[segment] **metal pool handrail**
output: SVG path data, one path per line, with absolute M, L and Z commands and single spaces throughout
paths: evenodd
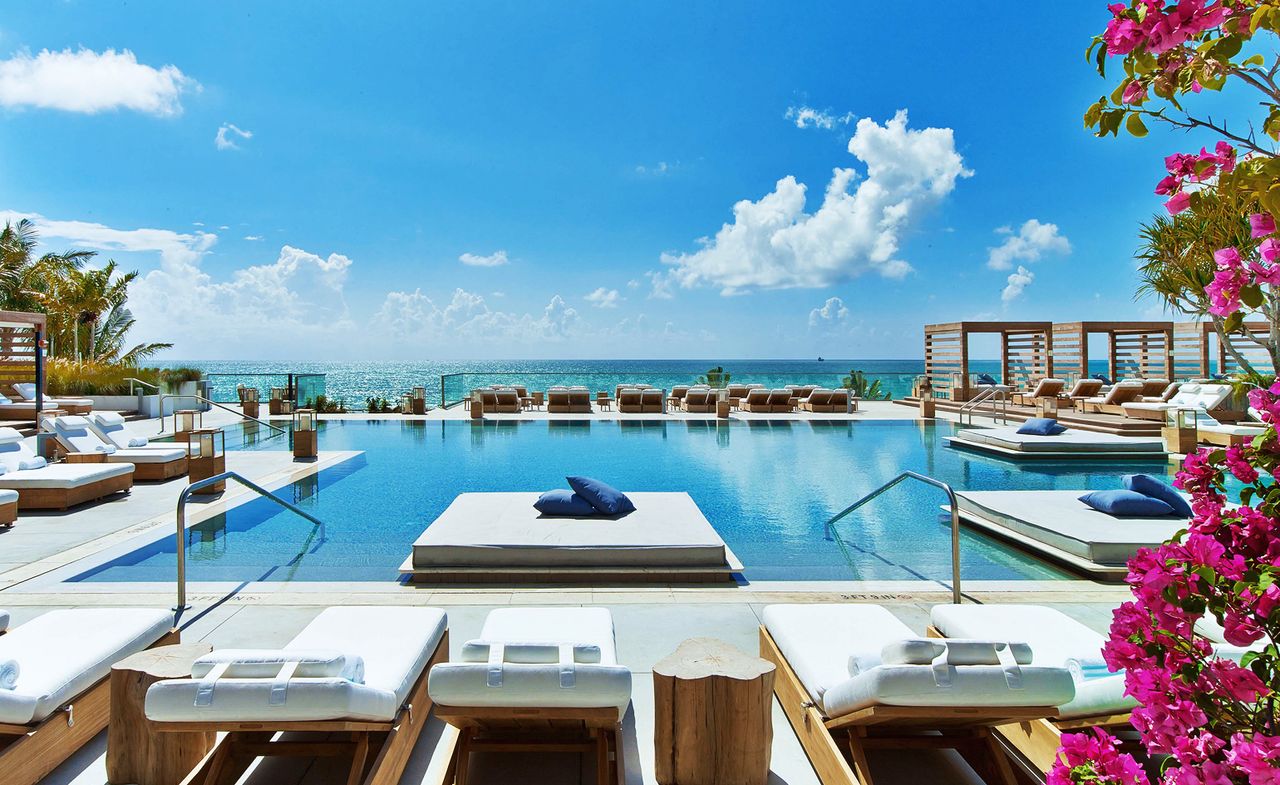
M 959 422 L 963 425 L 966 412 L 969 416 L 969 424 L 972 425 L 974 415 L 984 403 L 990 403 L 992 422 L 996 421 L 998 414 L 1004 425 L 1008 423 L 1009 388 L 1002 385 L 995 385 L 987 388 L 961 406 L 958 417 Z M 997 401 L 1001 404 L 1000 409 L 996 407 Z
M 160 390 L 159 386 L 155 384 L 133 377 L 125 377 L 125 381 L 130 382 L 130 395 L 134 395 L 134 388 L 135 384 L 153 389 L 159 392 Z
M 909 479 L 919 481 L 944 491 L 948 498 L 951 513 L 952 599 L 954 604 L 962 604 L 960 557 L 960 521 L 956 494 L 950 485 L 934 478 L 911 471 L 906 471 L 859 499 L 826 522 L 824 529 L 826 539 L 832 539 L 832 532 L 834 524 L 903 481 Z
M 177 566 L 177 603 L 172 609 L 174 613 L 174 626 L 176 627 L 181 613 L 191 607 L 186 601 L 186 578 L 185 561 L 186 519 L 185 510 L 190 494 L 205 487 L 228 480 L 233 480 L 264 497 L 322 527 L 325 522 L 235 472 L 228 471 L 190 484 L 181 492 L 176 506 Z
M 273 424 L 265 420 L 247 416 L 242 411 L 238 411 L 222 404 L 215 402 L 197 394 L 168 394 L 160 396 L 160 410 L 162 414 L 160 418 L 160 428 L 159 433 L 163 433 L 165 417 L 163 413 L 164 400 L 175 398 L 192 398 L 219 408 L 246 419 L 265 425 L 278 433 L 272 435 L 282 435 L 288 433 L 287 429 Z M 176 429 L 176 410 L 171 414 L 175 419 L 175 427 Z

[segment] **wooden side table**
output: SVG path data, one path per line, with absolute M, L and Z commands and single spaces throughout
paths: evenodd
M 772 740 L 772 708 L 775 665 L 714 638 L 695 638 L 680 643 L 675 652 L 657 663 L 653 670 L 655 701 L 655 775 L 659 785 L 765 785 L 769 776 Z
M 213 650 L 206 642 L 155 647 L 130 656 L 113 665 L 110 674 L 110 720 L 108 730 L 106 770 L 109 785 L 178 785 L 193 771 L 215 744 L 216 732 L 159 732 L 144 714 L 145 695 L 150 685 L 163 679 L 190 677 L 195 660 Z

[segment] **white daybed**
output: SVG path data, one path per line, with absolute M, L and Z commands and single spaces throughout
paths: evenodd
M 20 433 L 12 428 L 0 427 L 0 488 L 18 491 L 18 509 L 63 509 L 131 489 L 133 482 L 134 466 L 130 464 L 48 464 L 29 447 Z
M 991 604 L 987 605 L 939 605 L 932 608 L 932 631 L 945 638 L 978 638 L 997 639 L 1014 636 L 1031 646 L 1033 664 L 1068 668 L 1075 683 L 1075 696 L 1070 702 L 1060 705 L 1056 717 L 1029 723 L 1016 723 L 999 727 L 995 730 L 1039 771 L 1047 773 L 1054 764 L 1062 731 L 1087 727 L 1128 728 L 1128 714 L 1138 703 L 1125 695 L 1124 674 L 1110 672 L 1102 658 L 1103 636 L 1076 620 L 1054 609 L 1041 606 Z
M 532 507 L 539 493 L 463 493 L 414 542 L 412 553 L 400 570 L 415 580 L 445 581 L 454 579 L 487 582 L 614 579 L 658 582 L 728 580 L 743 568 L 687 493 L 628 493 L 637 510 L 621 516 L 576 518 L 544 516 Z
M 68 453 L 86 455 L 104 455 L 103 461 L 109 464 L 129 463 L 135 467 L 134 479 L 142 481 L 161 481 L 187 474 L 188 448 L 180 445 L 167 448 L 144 447 L 138 448 L 120 448 L 104 440 L 92 430 L 86 417 L 74 415 L 47 418 L 44 422 L 51 429 L 58 442 Z
M 863 604 L 770 605 L 764 609 L 760 638 L 761 656 L 777 665 L 776 695 L 824 785 L 872 782 L 865 751 L 874 745 L 966 748 L 992 762 L 988 780 L 1011 784 L 1014 778 L 1003 752 L 991 733 L 992 726 L 1047 718 L 1074 698 L 1074 684 L 1066 667 L 1037 665 L 1028 646 L 1000 638 L 950 643 L 921 638 L 883 607 Z
M 607 608 L 500 608 L 489 613 L 478 639 L 465 643 L 457 660 L 433 666 L 429 679 L 429 693 L 439 717 L 460 730 L 450 763 L 459 783 L 465 781 L 471 752 L 487 750 L 537 750 L 552 744 L 556 750 L 595 752 L 597 782 L 625 784 L 624 759 L 620 744 L 621 723 L 631 699 L 632 673 L 617 661 L 612 618 Z
M 1232 393 L 1232 386 L 1225 384 L 1205 384 L 1190 382 L 1181 385 L 1177 393 L 1168 402 L 1129 402 L 1122 405 L 1124 415 L 1128 417 L 1164 421 L 1167 411 L 1181 409 L 1192 409 L 1211 412 L 1219 407 L 1229 399 Z
M 960 430 L 946 441 L 953 447 L 965 447 L 1010 457 L 1096 457 L 1099 453 L 1110 455 L 1163 457 L 1166 453 L 1165 445 L 1159 437 L 1133 437 L 1094 432 L 1071 428 L 1052 436 L 1018 434 L 1016 426 L 995 428 L 969 428 Z
M 133 436 L 128 433 L 125 425 L 126 419 L 117 412 L 111 411 L 91 412 L 86 417 L 88 427 L 101 439 L 119 449 L 139 449 L 164 450 L 183 449 L 183 445 L 177 442 L 159 443 L 153 444 L 147 436 Z M 187 447 L 191 454 L 198 452 L 198 445 L 192 444 Z
M 349 606 L 324 609 L 285 648 L 270 650 L 216 650 L 197 661 L 191 678 L 158 681 L 147 690 L 145 712 L 158 731 L 197 731 L 227 733 L 188 781 L 235 781 L 257 756 L 331 754 L 336 746 L 348 745 L 352 752 L 349 783 L 393 783 L 399 780 L 432 706 L 426 689 L 429 666 L 448 659 L 447 616 L 441 609 L 418 607 L 369 607 Z M 334 734 L 344 734 L 350 741 L 334 742 Z M 272 742 L 271 737 L 278 732 L 286 735 Z
M 109 687 L 106 679 L 114 662 L 160 643 L 177 643 L 179 634 L 171 628 L 172 615 L 166 611 L 135 608 L 91 608 L 50 611 L 0 636 L 0 662 L 13 660 L 19 668 L 13 689 L 0 689 L 0 778 L 7 785 L 34 785 L 98 734 L 108 723 Z
M 1126 562 L 1142 547 L 1154 547 L 1188 525 L 1189 521 L 1180 516 L 1142 517 L 1117 517 L 1092 509 L 1078 499 L 1086 490 L 1047 490 L 1043 491 L 968 491 L 957 493 L 960 515 L 967 523 L 1014 541 L 1022 546 L 1095 577 L 1121 580 L 1127 572 Z
M 42 402 L 46 404 L 73 414 L 84 414 L 92 410 L 93 400 L 88 398 L 42 396 Z M 36 387 L 34 383 L 17 383 L 12 385 L 12 388 L 22 401 L 34 405 L 36 397 Z

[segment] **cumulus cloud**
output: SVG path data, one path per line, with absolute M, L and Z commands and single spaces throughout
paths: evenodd
M 505 265 L 509 263 L 509 259 L 505 250 L 499 250 L 494 253 L 486 256 L 478 255 L 470 253 L 464 253 L 459 256 L 459 261 L 468 266 L 491 267 Z
M 559 341 L 569 336 L 579 319 L 577 311 L 566 304 L 562 297 L 554 295 L 540 314 L 520 314 L 490 309 L 481 295 L 458 288 L 443 307 L 439 306 L 417 288 L 412 292 L 397 291 L 389 292 L 373 321 L 378 329 L 422 339 L 460 338 L 469 341 L 530 344 L 540 341 Z
M 743 200 L 733 206 L 734 222 L 724 224 L 714 237 L 700 239 L 701 249 L 691 253 L 661 255 L 672 281 L 683 287 L 718 286 L 726 296 L 757 288 L 824 287 L 871 271 L 888 278 L 901 278 L 913 268 L 897 255 L 902 235 L 914 226 L 925 211 L 945 199 L 954 189 L 957 179 L 972 176 L 956 149 L 951 128 L 908 129 L 908 115 L 904 109 L 882 126 L 867 118 L 858 121 L 847 150 L 867 167 L 864 179 L 852 168 L 835 168 L 821 205 L 814 213 L 805 213 L 806 187 L 790 175 L 778 180 L 774 190 L 757 201 Z
M 260 241 L 264 239 L 264 237 L 259 235 L 246 235 L 243 239 L 247 241 Z
M 650 281 L 651 289 L 649 296 L 652 299 L 671 299 L 675 296 L 672 290 L 672 281 L 671 276 L 668 272 L 654 271 L 648 271 L 643 274 Z
M 845 323 L 850 315 L 850 311 L 839 297 L 831 297 L 819 308 L 815 308 L 810 311 L 808 322 L 810 328 L 819 329 L 830 329 Z
M 240 149 L 237 139 L 244 140 L 250 139 L 254 136 L 252 132 L 241 128 L 231 123 L 223 123 L 219 128 L 215 137 L 215 147 L 219 150 L 236 150 Z
M 1023 224 L 1016 233 L 1011 227 L 1002 227 L 996 232 L 1007 237 L 999 246 L 989 248 L 987 265 L 990 269 L 1003 270 L 1012 269 L 1015 262 L 1034 262 L 1040 260 L 1045 254 L 1058 254 L 1065 255 L 1071 253 L 1071 245 L 1067 238 L 1060 233 L 1058 226 L 1052 223 L 1043 223 L 1035 219 L 1030 219 Z
M 100 53 L 84 48 L 74 51 L 68 48 L 60 51 L 42 50 L 34 56 L 27 52 L 20 52 L 5 60 L 0 60 L 0 106 L 52 109 L 91 114 L 111 110 L 125 109 L 158 116 L 176 115 L 182 111 L 180 96 L 185 91 L 198 89 L 200 85 L 172 64 L 156 68 L 140 63 L 132 51 L 109 49 Z
M 1027 287 L 1034 281 L 1034 274 L 1025 267 L 1020 265 L 1016 270 L 1008 276 L 1006 285 L 1002 292 L 1002 301 L 1007 304 L 1019 298 Z
M 665 161 L 659 161 L 656 165 L 648 166 L 642 164 L 635 166 L 635 173 L 642 176 L 659 176 L 666 175 L 675 168 L 675 164 L 670 164 Z
M 617 307 L 619 302 L 623 299 L 618 290 L 600 287 L 583 297 L 586 301 L 596 308 L 608 309 Z
M 811 128 L 818 128 L 828 130 L 833 130 L 838 126 L 846 126 L 854 119 L 854 115 L 851 111 L 838 116 L 831 109 L 821 110 L 805 105 L 788 107 L 785 114 L 785 118 L 794 122 L 795 126 L 800 129 Z

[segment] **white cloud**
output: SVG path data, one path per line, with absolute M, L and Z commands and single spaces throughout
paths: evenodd
M 640 287 L 641 283 L 638 279 L 630 279 L 626 285 L 629 290 L 634 290 Z
M 376 329 L 398 335 L 413 335 L 416 341 L 448 339 L 452 341 L 460 340 L 476 344 L 535 344 L 541 341 L 559 341 L 569 336 L 579 319 L 577 311 L 566 304 L 562 297 L 554 295 L 539 316 L 491 310 L 480 295 L 458 288 L 444 307 L 439 307 L 419 289 L 412 292 L 394 291 L 388 293 L 373 321 Z
M 808 321 L 810 328 L 823 329 L 830 329 L 846 323 L 851 312 L 839 297 L 831 297 L 826 300 L 822 307 L 811 309 Z
M 1061 234 L 1057 225 L 1050 223 L 1043 223 L 1035 219 L 1030 219 L 1024 223 L 1016 233 L 1009 227 L 1002 227 L 996 230 L 999 234 L 1008 235 L 1001 245 L 989 249 L 987 265 L 990 269 L 1003 270 L 1012 269 L 1015 262 L 1034 262 L 1040 260 L 1043 255 L 1053 253 L 1065 255 L 1071 253 L 1071 245 L 1067 238 Z
M 675 168 L 676 164 L 670 164 L 665 161 L 659 161 L 656 165 L 648 166 L 641 164 L 635 167 L 636 174 L 643 176 L 660 176 L 665 175 Z
M 169 116 L 181 113 L 180 95 L 185 91 L 198 89 L 199 85 L 172 64 L 156 68 L 140 63 L 132 51 L 109 49 L 101 53 L 83 48 L 73 52 L 70 48 L 59 51 L 42 50 L 34 57 L 28 52 L 20 52 L 5 60 L 0 60 L 0 107 L 31 107 L 92 114 L 109 110 L 125 109 L 158 116 Z
M 1002 292 L 1002 300 L 1006 305 L 1021 296 L 1026 288 L 1034 281 L 1034 274 L 1025 267 L 1020 265 L 1016 270 L 1008 276 L 1006 285 Z
M 618 290 L 600 287 L 585 296 L 584 299 L 594 307 L 598 308 L 607 309 L 616 308 L 622 299 Z
M 956 150 L 951 128 L 907 129 L 908 113 L 903 109 L 883 126 L 865 118 L 859 121 L 847 149 L 866 166 L 867 176 L 858 183 L 858 173 L 853 168 L 836 168 L 817 212 L 804 212 L 806 187 L 790 175 L 779 180 L 774 190 L 757 201 L 743 200 L 733 205 L 734 222 L 723 225 L 714 238 L 701 238 L 702 249 L 688 254 L 662 254 L 674 281 L 687 288 L 703 285 L 718 286 L 726 296 L 754 288 L 822 287 L 872 271 L 888 278 L 901 278 L 913 268 L 897 255 L 901 238 L 926 210 L 946 198 L 954 189 L 957 179 L 971 176 Z
M 827 130 L 833 130 L 838 126 L 846 126 L 854 119 L 854 115 L 851 111 L 841 115 L 836 115 L 831 109 L 821 110 L 805 105 L 789 107 L 786 111 L 785 118 L 793 121 L 797 128 L 819 128 Z
M 215 137 L 215 147 L 219 150 L 236 150 L 240 149 L 236 139 L 247 140 L 253 137 L 253 132 L 238 127 L 231 123 L 223 123 L 219 128 Z
M 243 239 L 247 241 L 260 241 L 264 239 L 264 236 L 254 235 L 246 235 Z
M 509 263 L 509 259 L 505 250 L 499 250 L 489 256 L 483 256 L 470 253 L 464 253 L 459 256 L 459 261 L 468 266 L 491 267 L 505 265 Z
M 658 271 L 648 271 L 643 274 L 649 279 L 651 286 L 650 299 L 671 299 L 675 296 L 672 290 L 672 281 L 670 273 Z

